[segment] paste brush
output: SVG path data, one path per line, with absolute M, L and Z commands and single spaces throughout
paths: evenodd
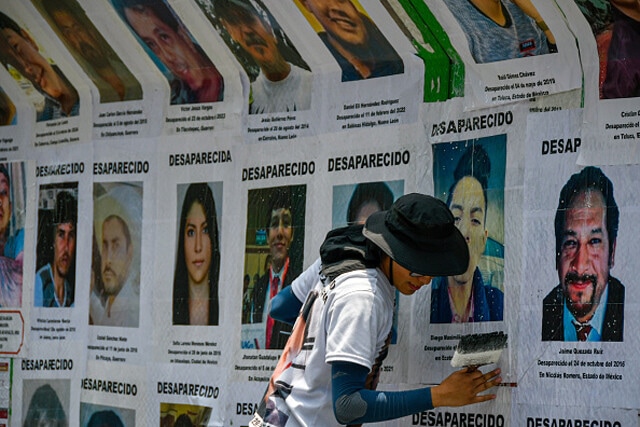
M 507 335 L 501 331 L 488 333 L 472 334 L 462 336 L 455 350 L 451 363 L 452 367 L 464 367 L 479 366 L 498 362 L 501 355 L 502 351 L 507 345 Z

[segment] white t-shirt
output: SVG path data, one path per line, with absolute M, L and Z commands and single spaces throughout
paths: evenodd
M 250 114 L 256 114 L 286 112 L 305 110 L 310 108 L 311 101 L 312 79 L 312 73 L 306 70 L 290 64 L 291 70 L 288 76 L 283 80 L 274 82 L 267 79 L 261 71 L 255 81 L 251 84 L 253 101 L 250 107 Z
M 315 286 L 320 279 L 320 275 L 322 264 L 320 258 L 317 258 L 315 262 L 310 266 L 293 281 L 291 285 L 293 294 L 295 295 L 297 299 L 304 302 L 306 299 L 308 294 Z
M 275 426 L 311 426 L 315 427 L 338 426 L 332 409 L 331 370 L 330 363 L 339 361 L 355 363 L 371 369 L 385 348 L 392 324 L 394 301 L 394 289 L 379 269 L 367 269 L 346 273 L 338 277 L 333 284 L 324 287 L 320 281 L 309 294 L 305 307 L 312 301 L 312 305 L 305 320 L 299 318 L 271 380 L 269 389 L 265 397 L 266 411 L 258 411 L 264 420 L 264 425 Z M 260 426 L 260 422 L 255 419 L 250 426 Z

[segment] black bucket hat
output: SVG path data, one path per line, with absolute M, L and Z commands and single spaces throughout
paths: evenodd
M 469 261 L 468 246 L 463 236 L 455 226 L 453 216 L 445 203 L 431 196 L 415 193 L 401 196 L 388 210 L 374 213 L 367 220 L 363 230 L 364 236 L 372 242 L 396 262 L 413 273 L 431 276 L 449 276 L 461 274 L 467 270 Z

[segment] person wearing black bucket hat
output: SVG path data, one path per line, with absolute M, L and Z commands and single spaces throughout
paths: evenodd
M 429 196 L 413 193 L 399 198 L 388 211 L 380 211 L 371 215 L 366 222 L 363 233 L 367 238 L 398 264 L 416 274 L 424 276 L 433 276 L 457 274 L 466 270 L 469 256 L 468 248 L 465 239 L 456 229 L 453 216 L 444 203 Z
M 495 394 L 481 394 L 501 382 L 499 369 L 484 373 L 474 368 L 466 368 L 453 373 L 438 386 L 393 392 L 375 392 L 381 365 L 388 351 L 396 289 L 409 296 L 429 283 L 432 276 L 460 274 L 467 269 L 469 258 L 467 244 L 454 224 L 454 218 L 444 203 L 430 196 L 413 193 L 401 197 L 387 210 L 371 214 L 364 225 L 354 225 L 330 231 L 321 247 L 322 277 L 302 305 L 292 292 L 278 294 L 274 300 L 274 306 L 289 304 L 301 309 L 290 337 L 252 422 L 251 426 L 330 426 L 376 422 L 402 417 L 442 406 L 460 406 L 495 399 Z

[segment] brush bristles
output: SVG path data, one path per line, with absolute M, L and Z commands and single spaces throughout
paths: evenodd
M 502 332 L 493 332 L 489 333 L 464 335 L 460 340 L 452 358 L 451 363 L 452 367 L 460 367 L 477 366 L 495 363 L 498 361 L 504 348 L 507 344 L 507 335 Z

